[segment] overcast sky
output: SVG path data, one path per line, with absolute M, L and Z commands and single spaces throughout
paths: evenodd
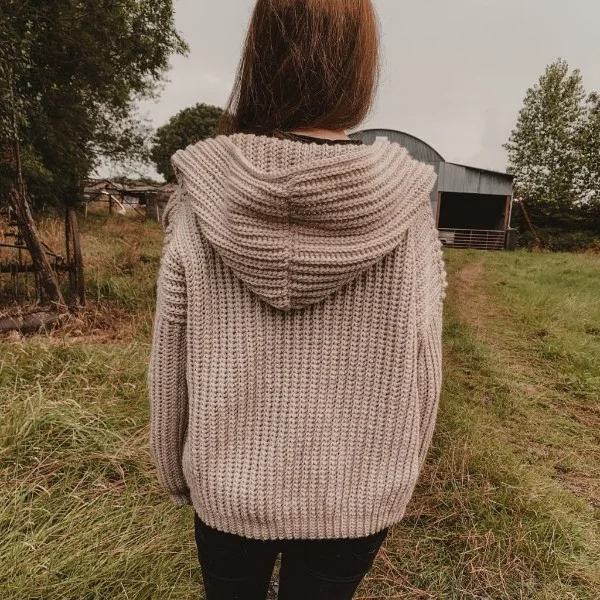
M 505 152 L 502 147 L 515 123 L 526 89 L 536 82 L 547 64 L 560 57 L 581 70 L 587 91 L 600 90 L 600 2 L 596 0 L 374 0 L 381 20 L 383 67 L 382 80 L 374 111 L 363 127 L 382 127 L 401 130 L 421 138 L 439 151 L 446 160 L 486 168 L 503 170 L 506 166 Z M 199 102 L 223 106 L 229 94 L 244 35 L 254 0 L 175 0 L 177 26 L 191 47 L 189 57 L 174 57 L 166 86 L 158 102 L 144 103 L 142 112 L 150 117 L 155 126 L 160 126 L 181 109 Z

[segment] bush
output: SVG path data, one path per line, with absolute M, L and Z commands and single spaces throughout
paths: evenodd
M 588 230 L 570 231 L 555 228 L 537 229 L 537 234 L 540 239 L 544 249 L 557 252 L 574 252 L 591 250 L 600 252 L 600 233 Z M 522 248 L 532 249 L 537 245 L 533 235 L 529 230 L 519 235 L 518 246 Z

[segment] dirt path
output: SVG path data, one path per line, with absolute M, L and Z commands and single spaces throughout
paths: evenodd
M 476 261 L 478 262 L 469 263 L 458 272 L 455 278 L 455 285 L 451 288 L 450 295 L 452 301 L 455 308 L 461 317 L 469 324 L 481 330 L 485 322 L 485 317 L 489 310 L 489 300 L 487 296 L 478 286 L 484 270 L 483 261 Z

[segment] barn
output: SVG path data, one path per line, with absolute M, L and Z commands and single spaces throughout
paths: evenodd
M 433 148 L 423 141 L 409 134 L 397 131 L 384 129 L 369 129 L 352 133 L 350 137 L 371 144 L 380 139 L 386 139 L 398 143 L 407 149 L 413 158 L 431 164 L 435 168 L 438 178 L 431 195 L 431 205 L 441 241 L 444 245 L 459 248 L 470 248 L 491 250 L 514 249 L 515 231 L 510 226 L 513 197 L 513 176 L 504 173 L 448 162 Z

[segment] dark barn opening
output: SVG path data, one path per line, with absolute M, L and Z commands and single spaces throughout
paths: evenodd
M 438 228 L 445 229 L 501 230 L 505 228 L 507 200 L 506 196 L 474 194 L 443 192 L 441 198 Z

